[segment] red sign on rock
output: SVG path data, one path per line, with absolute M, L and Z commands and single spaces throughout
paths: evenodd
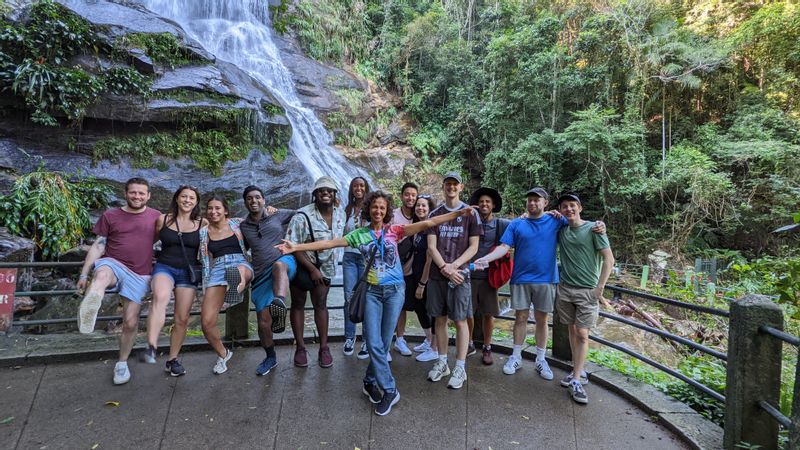
M 11 326 L 13 318 L 14 294 L 16 289 L 17 273 L 17 269 L 0 269 L 0 332 L 6 332 Z

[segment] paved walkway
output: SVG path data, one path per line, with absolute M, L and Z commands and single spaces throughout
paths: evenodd
M 182 361 L 189 374 L 175 379 L 162 372 L 163 355 L 155 367 L 131 360 L 132 381 L 124 386 L 112 386 L 111 377 L 114 361 L 37 365 L 0 369 L 0 439 L 3 448 L 30 449 L 161 449 L 217 448 L 332 449 L 633 449 L 665 449 L 686 448 L 682 441 L 631 404 L 599 386 L 589 384 L 590 405 L 576 405 L 557 381 L 547 382 L 537 377 L 530 361 L 515 376 L 504 376 L 500 367 L 507 357 L 497 354 L 495 366 L 483 367 L 474 356 L 468 362 L 469 380 L 461 391 L 447 390 L 445 382 L 433 383 L 424 380 L 430 364 L 397 355 L 392 365 L 402 398 L 387 417 L 378 417 L 361 391 L 361 381 L 367 362 L 341 356 L 340 344 L 333 344 L 335 365 L 327 370 L 316 365 L 316 345 L 312 343 L 309 368 L 291 366 L 292 347 L 278 347 L 279 366 L 265 377 L 256 377 L 253 371 L 264 355 L 260 348 L 237 348 L 226 373 L 215 377 L 211 371 L 215 355 L 205 351 L 185 353 Z M 556 381 L 565 373 L 555 370 Z

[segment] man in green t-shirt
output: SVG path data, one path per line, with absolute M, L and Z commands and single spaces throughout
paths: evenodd
M 595 222 L 581 220 L 582 202 L 576 194 L 564 194 L 558 199 L 559 211 L 569 222 L 569 226 L 563 228 L 559 231 L 558 242 L 561 266 L 560 279 L 557 292 L 556 309 L 562 323 L 568 325 L 573 364 L 573 372 L 569 374 L 561 381 L 561 385 L 570 388 L 573 400 L 581 404 L 588 404 L 588 398 L 583 386 L 589 382 L 583 369 L 587 355 L 589 330 L 596 324 L 599 312 L 599 302 L 604 302 L 602 295 L 615 261 L 607 235 L 591 232 Z

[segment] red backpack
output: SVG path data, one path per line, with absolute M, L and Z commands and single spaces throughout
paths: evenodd
M 493 289 L 498 289 L 508 283 L 511 278 L 513 270 L 513 262 L 510 252 L 502 257 L 490 263 L 488 269 L 488 283 Z M 500 244 L 500 239 L 507 228 L 510 221 L 497 218 L 498 222 L 495 239 L 495 246 L 492 250 Z

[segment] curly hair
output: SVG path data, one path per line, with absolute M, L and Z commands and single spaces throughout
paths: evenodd
M 362 205 L 361 216 L 363 220 L 371 222 L 370 211 L 371 205 L 376 199 L 381 198 L 387 202 L 387 212 L 383 219 L 383 223 L 387 224 L 391 222 L 393 218 L 393 199 L 391 195 L 381 190 L 376 190 L 366 195 Z

